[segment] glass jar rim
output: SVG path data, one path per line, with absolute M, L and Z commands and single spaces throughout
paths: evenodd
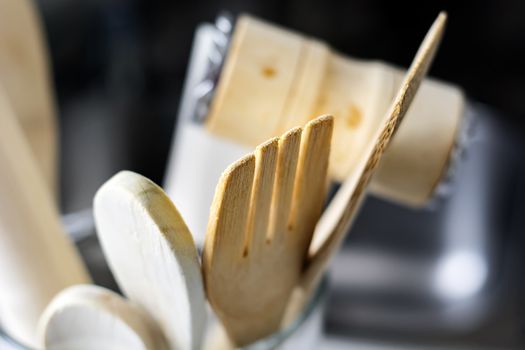
M 242 348 L 244 350 L 260 350 L 273 349 L 282 344 L 296 332 L 310 317 L 322 302 L 327 290 L 327 281 L 324 277 L 313 296 L 299 316 L 288 327 L 284 328 L 278 332 Z M 0 324 L 0 338 L 1 338 L 15 349 L 24 350 L 35 350 L 21 343 L 8 334 Z

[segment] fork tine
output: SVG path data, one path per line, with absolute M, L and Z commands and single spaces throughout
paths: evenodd
M 327 171 L 333 125 L 333 118 L 330 116 L 323 116 L 312 121 L 307 124 L 303 132 L 301 143 L 292 203 L 292 210 L 289 223 L 289 228 L 293 231 L 291 239 L 296 241 L 298 251 L 305 255 L 309 246 L 315 225 L 321 213 L 326 189 L 326 183 Z
M 280 138 L 275 182 L 274 183 L 274 188 L 270 221 L 271 225 L 270 235 L 270 239 L 278 244 L 284 236 L 288 228 L 288 222 L 290 215 L 290 211 L 299 152 L 301 139 L 302 128 L 297 127 L 289 131 Z
M 249 154 L 230 166 L 222 175 L 219 181 L 212 204 L 209 218 L 203 255 L 203 264 L 205 269 L 210 267 L 213 262 L 227 259 L 235 261 L 241 257 L 243 253 L 248 214 L 255 166 L 255 158 L 253 154 Z M 220 254 L 220 256 L 215 256 L 212 254 Z
M 279 142 L 279 138 L 274 138 L 256 148 L 255 152 L 256 156 L 255 175 L 253 183 L 248 229 L 246 236 L 245 254 L 257 254 L 264 246 L 269 230 L 269 220 L 277 159 Z

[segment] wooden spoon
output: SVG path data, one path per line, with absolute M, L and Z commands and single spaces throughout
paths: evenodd
M 238 346 L 247 345 L 278 330 L 290 295 L 298 281 L 314 228 L 321 211 L 325 196 L 328 160 L 333 124 L 333 118 L 326 115 L 308 123 L 303 132 L 301 128 L 292 129 L 280 138 L 275 138 L 259 146 L 253 154 L 248 155 L 232 165 L 224 172 L 217 186 L 210 214 L 203 256 L 203 268 L 208 299 L 224 325 L 232 341 Z
M 338 249 L 345 235 L 348 231 L 362 201 L 365 196 L 366 190 L 380 159 L 404 117 L 435 55 L 444 31 L 447 17 L 445 12 L 441 12 L 435 21 L 423 41 L 385 117 L 383 125 L 372 139 L 367 151 L 363 156 L 357 171 L 347 178 L 322 216 L 316 228 L 310 249 L 305 271 L 300 286 L 291 302 L 287 317 L 288 321 L 292 320 L 303 307 L 320 280 L 330 260 Z
M 123 298 L 119 295 L 104 288 L 92 285 L 76 285 L 68 288 L 57 295 L 46 309 L 39 322 L 39 331 L 42 348 L 48 350 L 91 350 L 95 349 L 158 350 L 168 350 L 167 344 L 161 330 L 143 309 Z
M 94 209 L 98 235 L 112 271 L 119 285 L 127 297 L 147 310 L 160 326 L 168 340 L 171 349 L 198 349 L 201 343 L 206 314 L 200 264 L 192 237 L 183 220 L 175 207 L 159 186 L 142 176 L 128 171 L 123 171 L 114 176 L 100 188 L 95 197 Z
M 57 180 L 57 129 L 56 110 L 50 75 L 50 67 L 44 37 L 44 32 L 38 15 L 35 10 L 33 1 L 25 0 L 0 0 L 0 84 L 4 86 L 6 95 L 18 119 L 24 134 L 34 155 L 40 171 L 53 196 L 56 194 Z
M 64 288 L 74 284 L 89 283 L 90 279 L 74 247 L 62 227 L 58 211 L 40 170 L 34 158 L 29 145 L 11 108 L 0 86 L 0 323 L 8 334 L 25 345 L 33 347 L 37 346 L 36 326 L 41 313 L 54 296 Z

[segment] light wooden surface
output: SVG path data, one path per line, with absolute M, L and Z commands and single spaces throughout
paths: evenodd
M 358 209 L 366 193 L 367 187 L 378 165 L 381 158 L 404 117 L 435 55 L 444 31 L 447 17 L 445 13 L 440 13 L 424 39 L 397 93 L 396 97 L 385 116 L 382 127 L 378 130 L 369 145 L 367 152 L 363 154 L 357 171 L 347 178 L 322 216 L 315 230 L 304 275 L 301 281 L 300 289 L 303 297 L 306 301 L 317 285 L 329 262 L 339 247 L 345 235 L 348 231 Z M 292 304 L 297 301 L 292 300 Z
M 55 104 L 50 75 L 50 68 L 42 25 L 31 0 L 0 0 L 0 85 L 4 86 L 7 97 L 11 104 L 29 144 L 42 173 L 53 195 L 55 195 L 58 183 L 57 178 L 57 125 Z
M 29 346 L 37 346 L 36 327 L 39 316 L 47 304 L 59 291 L 68 286 L 80 283 L 89 283 L 90 279 L 73 245 L 62 228 L 58 211 L 44 179 L 16 117 L 0 87 L 0 313 L 0 324 L 12 337 Z
M 299 128 L 293 129 L 281 137 L 272 139 L 257 147 L 256 151 L 233 164 L 224 172 L 217 186 L 211 210 L 203 255 L 203 268 L 208 299 L 221 320 L 234 344 L 241 346 L 249 344 L 278 330 L 290 295 L 298 281 L 314 228 L 321 211 L 325 195 L 329 153 L 333 124 L 333 117 L 325 116 L 309 122 L 303 130 Z
M 142 176 L 128 171 L 124 171 L 119 173 L 105 183 L 96 194 L 94 202 L 95 219 L 99 238 L 110 267 L 120 287 L 128 298 L 140 305 L 158 322 L 170 344 L 170 349 L 199 349 L 202 338 L 206 315 L 201 270 L 196 248 L 190 233 L 176 208 L 159 186 Z
M 347 57 L 334 52 L 324 43 L 248 16 L 241 16 L 237 21 L 229 50 L 205 126 L 213 134 L 253 147 L 267 139 L 280 135 L 291 127 L 302 125 L 318 115 L 329 114 L 334 116 L 334 130 L 330 168 L 331 177 L 339 182 L 359 169 L 360 163 L 359 155 L 365 152 L 376 130 L 381 127 L 385 115 L 402 81 L 404 71 L 377 61 L 365 61 Z M 403 126 L 385 156 L 385 162 L 379 167 L 377 176 L 373 179 L 371 188 L 376 194 L 414 206 L 423 205 L 431 195 L 442 176 L 451 152 L 463 112 L 464 98 L 462 92 L 454 86 L 433 80 L 423 83 Z
M 298 65 L 301 59 L 302 51 L 301 37 L 293 33 L 286 35 L 280 35 L 281 29 L 263 24 L 254 26 L 248 16 L 241 16 L 237 22 L 229 50 L 227 62 L 221 73 L 221 80 L 230 81 L 235 81 L 235 84 L 229 84 L 228 88 L 218 87 L 207 121 L 208 128 L 219 135 L 228 136 L 234 136 L 235 140 L 250 146 L 255 146 L 283 132 L 276 133 L 281 123 L 279 116 L 283 113 L 290 92 L 289 87 L 294 82 L 294 67 Z M 270 54 L 265 46 L 267 42 L 272 42 L 273 49 Z M 251 105 L 256 102 L 256 109 Z
M 50 350 L 87 350 L 100 349 L 145 350 L 164 350 L 168 349 L 166 341 L 158 325 L 138 306 L 126 300 L 119 295 L 104 288 L 92 285 L 76 285 L 68 288 L 57 295 L 46 309 L 40 320 L 39 331 L 41 342 L 41 349 Z

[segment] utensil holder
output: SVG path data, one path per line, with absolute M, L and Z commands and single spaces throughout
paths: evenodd
M 322 337 L 323 314 L 324 314 L 326 296 L 328 292 L 328 282 L 326 278 L 320 285 L 316 292 L 296 321 L 274 334 L 241 349 L 248 350 L 268 350 L 272 349 L 287 350 L 301 349 L 303 350 L 316 349 Z M 96 236 L 94 223 L 91 210 L 87 210 L 76 213 L 68 214 L 62 218 L 67 231 L 75 241 L 89 269 L 96 284 L 114 290 L 118 288 L 109 271 Z M 232 349 L 223 336 L 219 335 L 221 331 L 217 321 L 214 325 L 210 321 L 203 348 L 207 350 L 227 350 Z M 28 348 L 8 335 L 0 325 L 0 350 L 41 350 Z

